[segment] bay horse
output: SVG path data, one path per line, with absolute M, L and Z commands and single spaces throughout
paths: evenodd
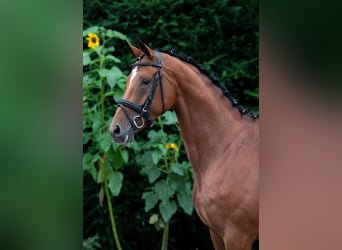
M 115 142 L 123 144 L 128 143 L 134 140 L 134 134 L 151 125 L 154 120 L 172 107 L 176 113 L 188 158 L 194 171 L 193 196 L 193 201 L 196 212 L 204 224 L 209 228 L 211 239 L 216 250 L 250 250 L 254 241 L 258 239 L 259 211 L 259 179 L 258 175 L 259 125 L 258 116 L 247 112 L 232 96 L 226 88 L 201 65 L 196 63 L 190 56 L 177 56 L 173 50 L 167 52 L 153 50 L 139 40 L 139 47 L 134 47 L 127 42 L 130 52 L 136 59 L 131 71 L 127 78 L 126 89 L 122 99 L 118 102 L 118 106 L 110 126 L 110 132 Z

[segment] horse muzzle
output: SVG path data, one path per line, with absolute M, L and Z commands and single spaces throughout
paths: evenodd
M 112 137 L 115 142 L 121 144 L 125 144 L 133 141 L 135 132 L 132 126 L 123 126 L 123 128 L 120 124 L 116 123 L 115 123 L 110 126 L 110 133 Z

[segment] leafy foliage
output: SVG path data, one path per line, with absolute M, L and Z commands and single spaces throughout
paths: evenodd
M 163 125 L 176 126 L 176 118 L 174 112 L 167 111 L 159 120 L 159 125 L 160 129 L 157 131 L 153 130 L 148 132 L 148 142 L 143 144 L 136 156 L 138 164 L 142 166 L 141 172 L 147 176 L 150 184 L 153 184 L 148 191 L 143 193 L 143 198 L 145 201 L 145 211 L 147 212 L 156 207 L 159 202 L 159 212 L 163 221 L 162 223 L 169 222 L 172 216 L 177 212 L 178 206 L 182 208 L 184 212 L 190 215 L 192 214 L 193 208 L 191 197 L 192 169 L 188 161 L 184 160 L 181 162 L 178 161 L 182 140 L 178 132 L 166 134 Z
M 101 185 L 100 194 L 100 203 L 103 204 L 104 192 L 106 195 L 113 235 L 117 248 L 121 249 L 120 243 L 113 214 L 109 192 L 114 196 L 118 196 L 121 190 L 124 178 L 120 170 L 123 165 L 128 162 L 128 153 L 117 145 L 113 144 L 110 136 L 108 132 L 109 126 L 108 121 L 110 120 L 105 108 L 106 103 L 111 102 L 115 97 L 114 92 L 122 95 L 124 87 L 125 77 L 121 71 L 116 65 L 120 60 L 109 54 L 114 51 L 114 47 L 106 44 L 113 38 L 126 38 L 123 34 L 110 30 L 106 30 L 100 27 L 95 26 L 85 31 L 84 35 L 91 33 L 98 33 L 99 38 L 102 42 L 101 46 L 98 44 L 83 52 L 83 64 L 84 68 L 83 85 L 83 138 L 84 147 L 83 168 L 90 173 L 94 181 Z
M 84 35 L 91 31 L 100 34 L 102 45 L 92 49 L 85 50 L 83 54 L 83 58 L 87 58 L 83 61 L 84 68 L 83 83 L 83 142 L 86 148 L 84 150 L 83 164 L 84 170 L 89 171 L 94 179 L 98 183 L 102 183 L 107 180 L 109 181 L 109 187 L 112 195 L 117 196 L 120 192 L 123 180 L 123 176 L 119 171 L 123 164 L 128 162 L 128 153 L 120 147 L 112 143 L 112 140 L 108 132 L 110 117 L 105 105 L 115 99 L 114 93 L 121 96 L 123 92 L 125 84 L 125 76 L 116 65 L 120 60 L 109 54 L 114 50 L 114 46 L 105 46 L 110 39 L 117 38 L 126 38 L 123 34 L 109 30 L 105 31 L 104 29 L 97 27 L 93 27 L 84 32 Z M 95 165 L 99 165 L 99 169 L 97 171 Z
M 96 235 L 92 237 L 90 237 L 88 238 L 83 241 L 83 250 L 94 250 L 102 248 L 100 247 L 102 246 L 98 243 L 99 237 L 100 236 Z

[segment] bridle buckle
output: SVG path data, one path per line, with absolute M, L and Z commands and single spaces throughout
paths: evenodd
M 139 115 L 135 116 L 134 116 L 132 120 L 136 128 L 139 129 L 143 127 L 144 127 L 145 123 L 144 118 Z M 138 119 L 140 119 L 140 123 L 139 121 Z M 140 125 L 138 124 L 139 122 L 140 124 Z

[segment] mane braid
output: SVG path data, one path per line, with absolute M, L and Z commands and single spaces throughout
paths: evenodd
M 206 68 L 201 64 L 197 63 L 192 57 L 185 54 L 176 55 L 175 49 L 162 49 L 158 51 L 160 51 L 169 55 L 177 58 L 184 62 L 188 63 L 192 65 L 198 69 L 199 71 L 210 79 L 212 83 L 216 85 L 223 92 L 224 96 L 226 96 L 232 104 L 233 107 L 237 108 L 241 115 L 246 115 L 250 116 L 254 120 L 259 118 L 259 114 L 255 114 L 255 113 L 246 109 L 241 105 L 237 102 L 237 100 L 233 97 L 229 91 L 219 80 L 215 75 L 210 74 Z

